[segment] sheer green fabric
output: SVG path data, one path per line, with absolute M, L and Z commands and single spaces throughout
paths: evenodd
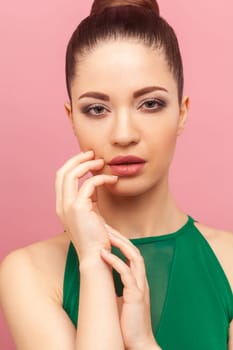
M 136 245 L 144 258 L 150 291 L 152 327 L 155 338 L 163 350 L 227 350 L 229 324 L 233 317 L 233 294 L 229 282 L 219 261 L 207 241 L 194 224 L 194 219 L 188 215 L 188 220 L 178 231 L 159 236 L 130 239 L 132 243 Z M 78 258 L 74 246 L 70 242 L 65 269 L 63 295 L 63 306 L 76 328 L 78 315 L 79 286 L 80 280 Z M 121 297 L 123 287 L 118 273 L 113 271 L 116 294 Z M 117 248 L 113 247 L 112 252 L 123 259 L 125 258 Z

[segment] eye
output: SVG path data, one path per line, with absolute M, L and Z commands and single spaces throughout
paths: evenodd
M 93 104 L 95 105 L 92 105 L 85 107 L 82 109 L 82 113 L 93 116 L 100 116 L 104 113 L 100 113 L 101 111 L 106 110 L 103 106 L 98 104 Z M 96 112 L 98 113 L 91 113 L 92 110 Z
M 154 111 L 159 110 L 166 106 L 166 102 L 158 99 L 148 99 L 150 100 L 146 100 L 141 106 L 146 105 L 150 108 L 146 108 L 147 110 Z
M 95 104 L 84 107 L 81 112 L 90 116 L 95 116 L 100 117 L 104 115 L 103 111 L 107 111 L 107 109 L 102 105 L 98 104 Z M 148 108 L 146 108 L 147 111 L 152 112 L 157 111 L 165 107 L 166 106 L 166 102 L 158 99 L 151 99 L 144 101 L 144 102 L 141 106 L 147 105 Z

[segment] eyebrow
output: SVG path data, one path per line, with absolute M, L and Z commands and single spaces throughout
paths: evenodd
M 144 88 L 143 88 L 134 92 L 133 95 L 134 98 L 136 98 L 141 96 L 147 93 L 154 91 L 161 90 L 167 92 L 168 92 L 168 90 L 162 87 L 158 86 L 149 86 Z M 110 101 L 110 99 L 108 95 L 101 93 L 92 91 L 83 94 L 78 98 L 80 99 L 86 97 L 92 97 L 103 100 L 104 101 Z

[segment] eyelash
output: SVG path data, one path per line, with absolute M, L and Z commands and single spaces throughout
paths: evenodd
M 166 102 L 162 101 L 163 100 L 154 99 L 150 99 L 143 102 L 142 107 L 145 103 L 154 102 L 159 106 L 159 107 L 155 109 L 149 108 L 150 112 L 149 113 L 155 112 L 160 110 L 165 107 L 166 107 Z M 82 113 L 86 114 L 92 117 L 97 116 L 101 116 L 104 114 L 93 114 L 89 112 L 94 109 L 100 107 L 105 109 L 102 105 L 98 104 L 93 104 L 95 105 L 92 105 L 85 107 L 82 109 Z

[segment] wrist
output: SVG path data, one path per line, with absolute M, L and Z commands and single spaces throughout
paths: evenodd
M 79 259 L 79 267 L 80 273 L 84 272 L 86 273 L 87 271 L 95 269 L 95 272 L 97 268 L 99 270 L 97 271 L 104 270 L 111 270 L 111 267 L 104 262 L 100 255 L 100 251 L 93 253 L 90 255 L 88 255 L 84 256 Z
M 111 245 L 106 244 L 104 245 L 101 243 L 93 243 L 88 245 L 87 244 L 85 248 L 80 248 L 80 247 L 77 243 L 73 241 L 72 243 L 73 243 L 75 249 L 78 256 L 79 263 L 85 262 L 88 261 L 93 261 L 94 263 L 99 262 L 104 262 L 104 261 L 101 256 L 101 249 L 104 248 L 110 251 L 111 249 Z

